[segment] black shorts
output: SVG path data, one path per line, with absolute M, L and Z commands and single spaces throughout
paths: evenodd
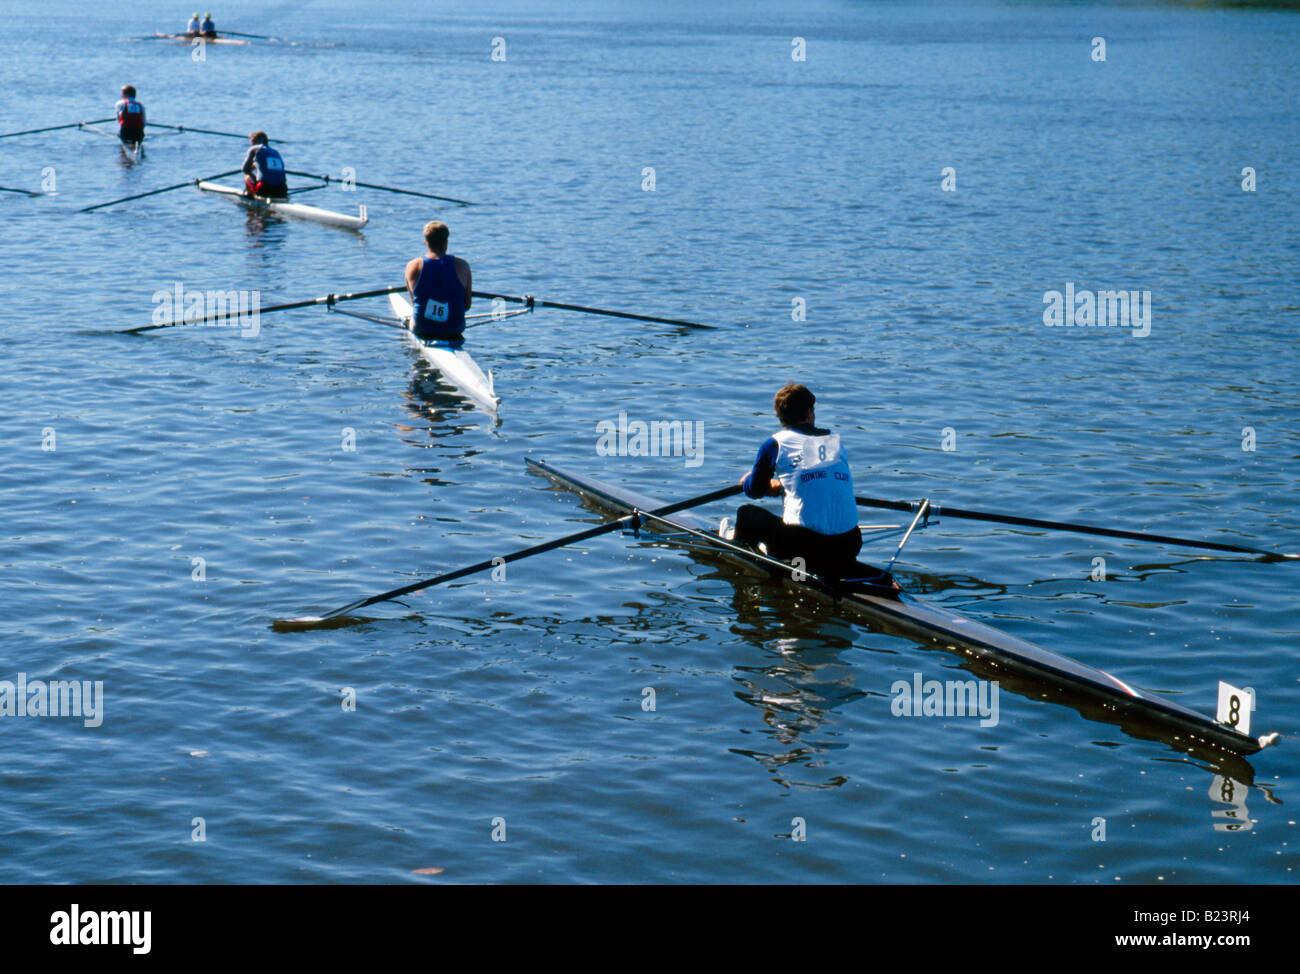
M 738 508 L 736 524 L 735 539 L 755 546 L 762 542 L 771 557 L 786 561 L 802 557 L 805 570 L 831 582 L 858 574 L 856 559 L 862 545 L 862 536 L 858 526 L 843 534 L 825 535 L 801 526 L 785 524 L 781 517 L 759 505 L 747 504 Z

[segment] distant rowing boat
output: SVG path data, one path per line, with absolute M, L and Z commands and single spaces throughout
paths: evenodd
M 307 205 L 293 203 L 289 201 L 248 195 L 238 188 L 199 180 L 196 184 L 198 189 L 231 197 L 251 206 L 259 207 L 274 215 L 306 219 L 326 225 L 353 230 L 361 230 L 368 222 L 367 208 L 362 204 L 359 208 L 359 215 L 355 217 L 349 215 Z
M 100 128 L 92 124 L 85 123 L 79 126 L 82 130 L 111 139 L 118 143 L 124 156 L 134 163 L 142 161 L 144 154 L 143 142 L 130 142 L 122 140 L 118 134 Z
M 173 40 L 187 42 L 192 42 L 201 40 L 205 43 L 212 44 L 239 45 L 247 45 L 250 41 L 239 39 L 227 38 L 219 35 L 212 37 L 205 37 L 198 35 L 187 35 L 156 32 L 154 36 L 158 39 Z
M 485 374 L 464 348 L 454 348 L 444 343 L 431 343 L 420 340 L 413 332 L 411 324 L 413 308 L 406 295 L 399 293 L 390 293 L 389 299 L 393 312 L 402 323 L 409 341 L 418 348 L 423 358 L 451 384 L 466 396 L 493 413 L 497 412 L 501 399 L 495 394 L 493 378 L 490 372 Z
M 717 536 L 715 526 L 692 514 L 682 512 L 663 519 L 644 513 L 663 506 L 657 499 L 529 459 L 529 468 L 565 488 L 577 492 L 603 512 L 621 516 L 638 512 L 649 529 L 674 534 L 734 565 L 779 579 L 790 587 L 855 612 L 894 633 L 949 648 L 979 661 L 986 667 L 1024 677 L 1039 687 L 1061 688 L 1101 705 L 1100 710 L 1114 722 L 1130 721 L 1160 729 L 1164 738 L 1191 746 L 1204 745 L 1242 755 L 1251 754 L 1274 742 L 1277 734 L 1255 738 L 1185 706 L 1132 687 L 1108 673 L 904 593 L 889 593 L 876 588 L 846 586 L 836 590 L 810 581 L 792 581 L 792 566 Z

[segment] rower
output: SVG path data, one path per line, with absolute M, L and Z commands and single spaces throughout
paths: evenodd
M 739 507 L 732 533 L 730 519 L 724 519 L 719 534 L 761 548 L 771 557 L 787 561 L 802 557 L 805 571 L 831 581 L 873 573 L 855 562 L 862 543 L 851 471 L 838 435 L 815 425 L 815 395 L 802 384 L 787 384 L 774 395 L 774 410 L 783 428 L 762 443 L 752 470 L 740 482 L 747 497 L 784 496 L 783 517 L 752 503 Z M 884 585 L 892 582 L 882 577 L 878 580 Z
M 141 144 L 145 137 L 146 116 L 144 107 L 136 99 L 136 89 L 131 85 L 124 85 L 121 90 L 121 99 L 115 104 L 115 111 L 119 127 L 119 138 L 123 144 Z
M 215 39 L 217 36 L 211 13 L 205 13 L 200 29 L 200 32 L 203 37 L 209 39 Z
M 288 195 L 284 163 L 279 151 L 269 146 L 267 134 L 261 130 L 250 134 L 250 147 L 247 153 L 241 170 L 245 175 L 246 194 L 276 199 L 287 199 Z
M 191 37 L 197 37 L 201 32 L 201 25 L 198 12 L 195 12 L 192 16 L 187 25 L 186 32 L 186 36 Z
M 472 300 L 472 278 L 470 266 L 465 260 L 446 254 L 450 229 L 441 221 L 433 221 L 425 225 L 423 232 L 428 254 L 412 259 L 406 266 L 405 277 L 413 308 L 412 330 L 422 341 L 438 341 L 458 345 L 462 342 L 466 310 L 470 308 Z

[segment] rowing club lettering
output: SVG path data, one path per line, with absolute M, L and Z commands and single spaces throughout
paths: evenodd
M 840 470 L 827 471 L 825 468 L 801 473 L 799 478 L 801 483 L 806 483 L 819 480 L 832 479 L 839 482 L 851 482 L 851 477 L 847 474 Z M 792 466 L 797 466 L 798 456 L 792 458 Z
M 1049 327 L 1111 328 L 1124 327 L 1131 328 L 1131 336 L 1137 338 L 1148 337 L 1151 328 L 1152 308 L 1150 291 L 1101 290 L 1096 292 L 1085 289 L 1076 290 L 1074 282 L 1067 282 L 1064 294 L 1054 289 L 1043 294 L 1043 323 Z
M 260 332 L 260 290 L 201 290 L 185 287 L 178 280 L 170 290 L 161 289 L 154 292 L 152 298 L 153 303 L 152 324 L 164 325 L 170 322 L 180 322 L 183 326 L 232 327 L 241 329 L 241 337 L 256 337 Z
M 894 716 L 980 717 L 980 726 L 997 726 L 999 718 L 999 685 L 997 681 L 923 680 L 922 674 L 915 672 L 912 681 L 898 680 L 891 685 L 892 700 L 891 711 Z
M 685 457 L 685 468 L 699 467 L 703 461 L 703 423 L 699 421 L 656 421 L 628 420 L 627 412 L 619 412 L 618 421 L 602 420 L 595 425 L 598 436 L 596 451 L 599 456 L 664 457 Z

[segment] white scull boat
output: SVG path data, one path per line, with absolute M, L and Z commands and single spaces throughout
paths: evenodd
M 359 206 L 359 216 L 355 217 L 349 215 L 289 201 L 248 195 L 242 189 L 199 180 L 196 184 L 198 189 L 231 197 L 249 205 L 261 207 L 273 215 L 299 218 L 345 229 L 359 230 L 369 222 L 366 205 Z
M 407 337 L 419 350 L 424 359 L 442 374 L 447 381 L 469 398 L 494 413 L 499 409 L 500 399 L 495 393 L 492 373 L 484 373 L 465 350 L 445 344 L 425 342 L 416 337 L 412 329 L 413 307 L 405 294 L 395 292 L 389 295 L 390 304 L 394 313 L 403 324 Z

